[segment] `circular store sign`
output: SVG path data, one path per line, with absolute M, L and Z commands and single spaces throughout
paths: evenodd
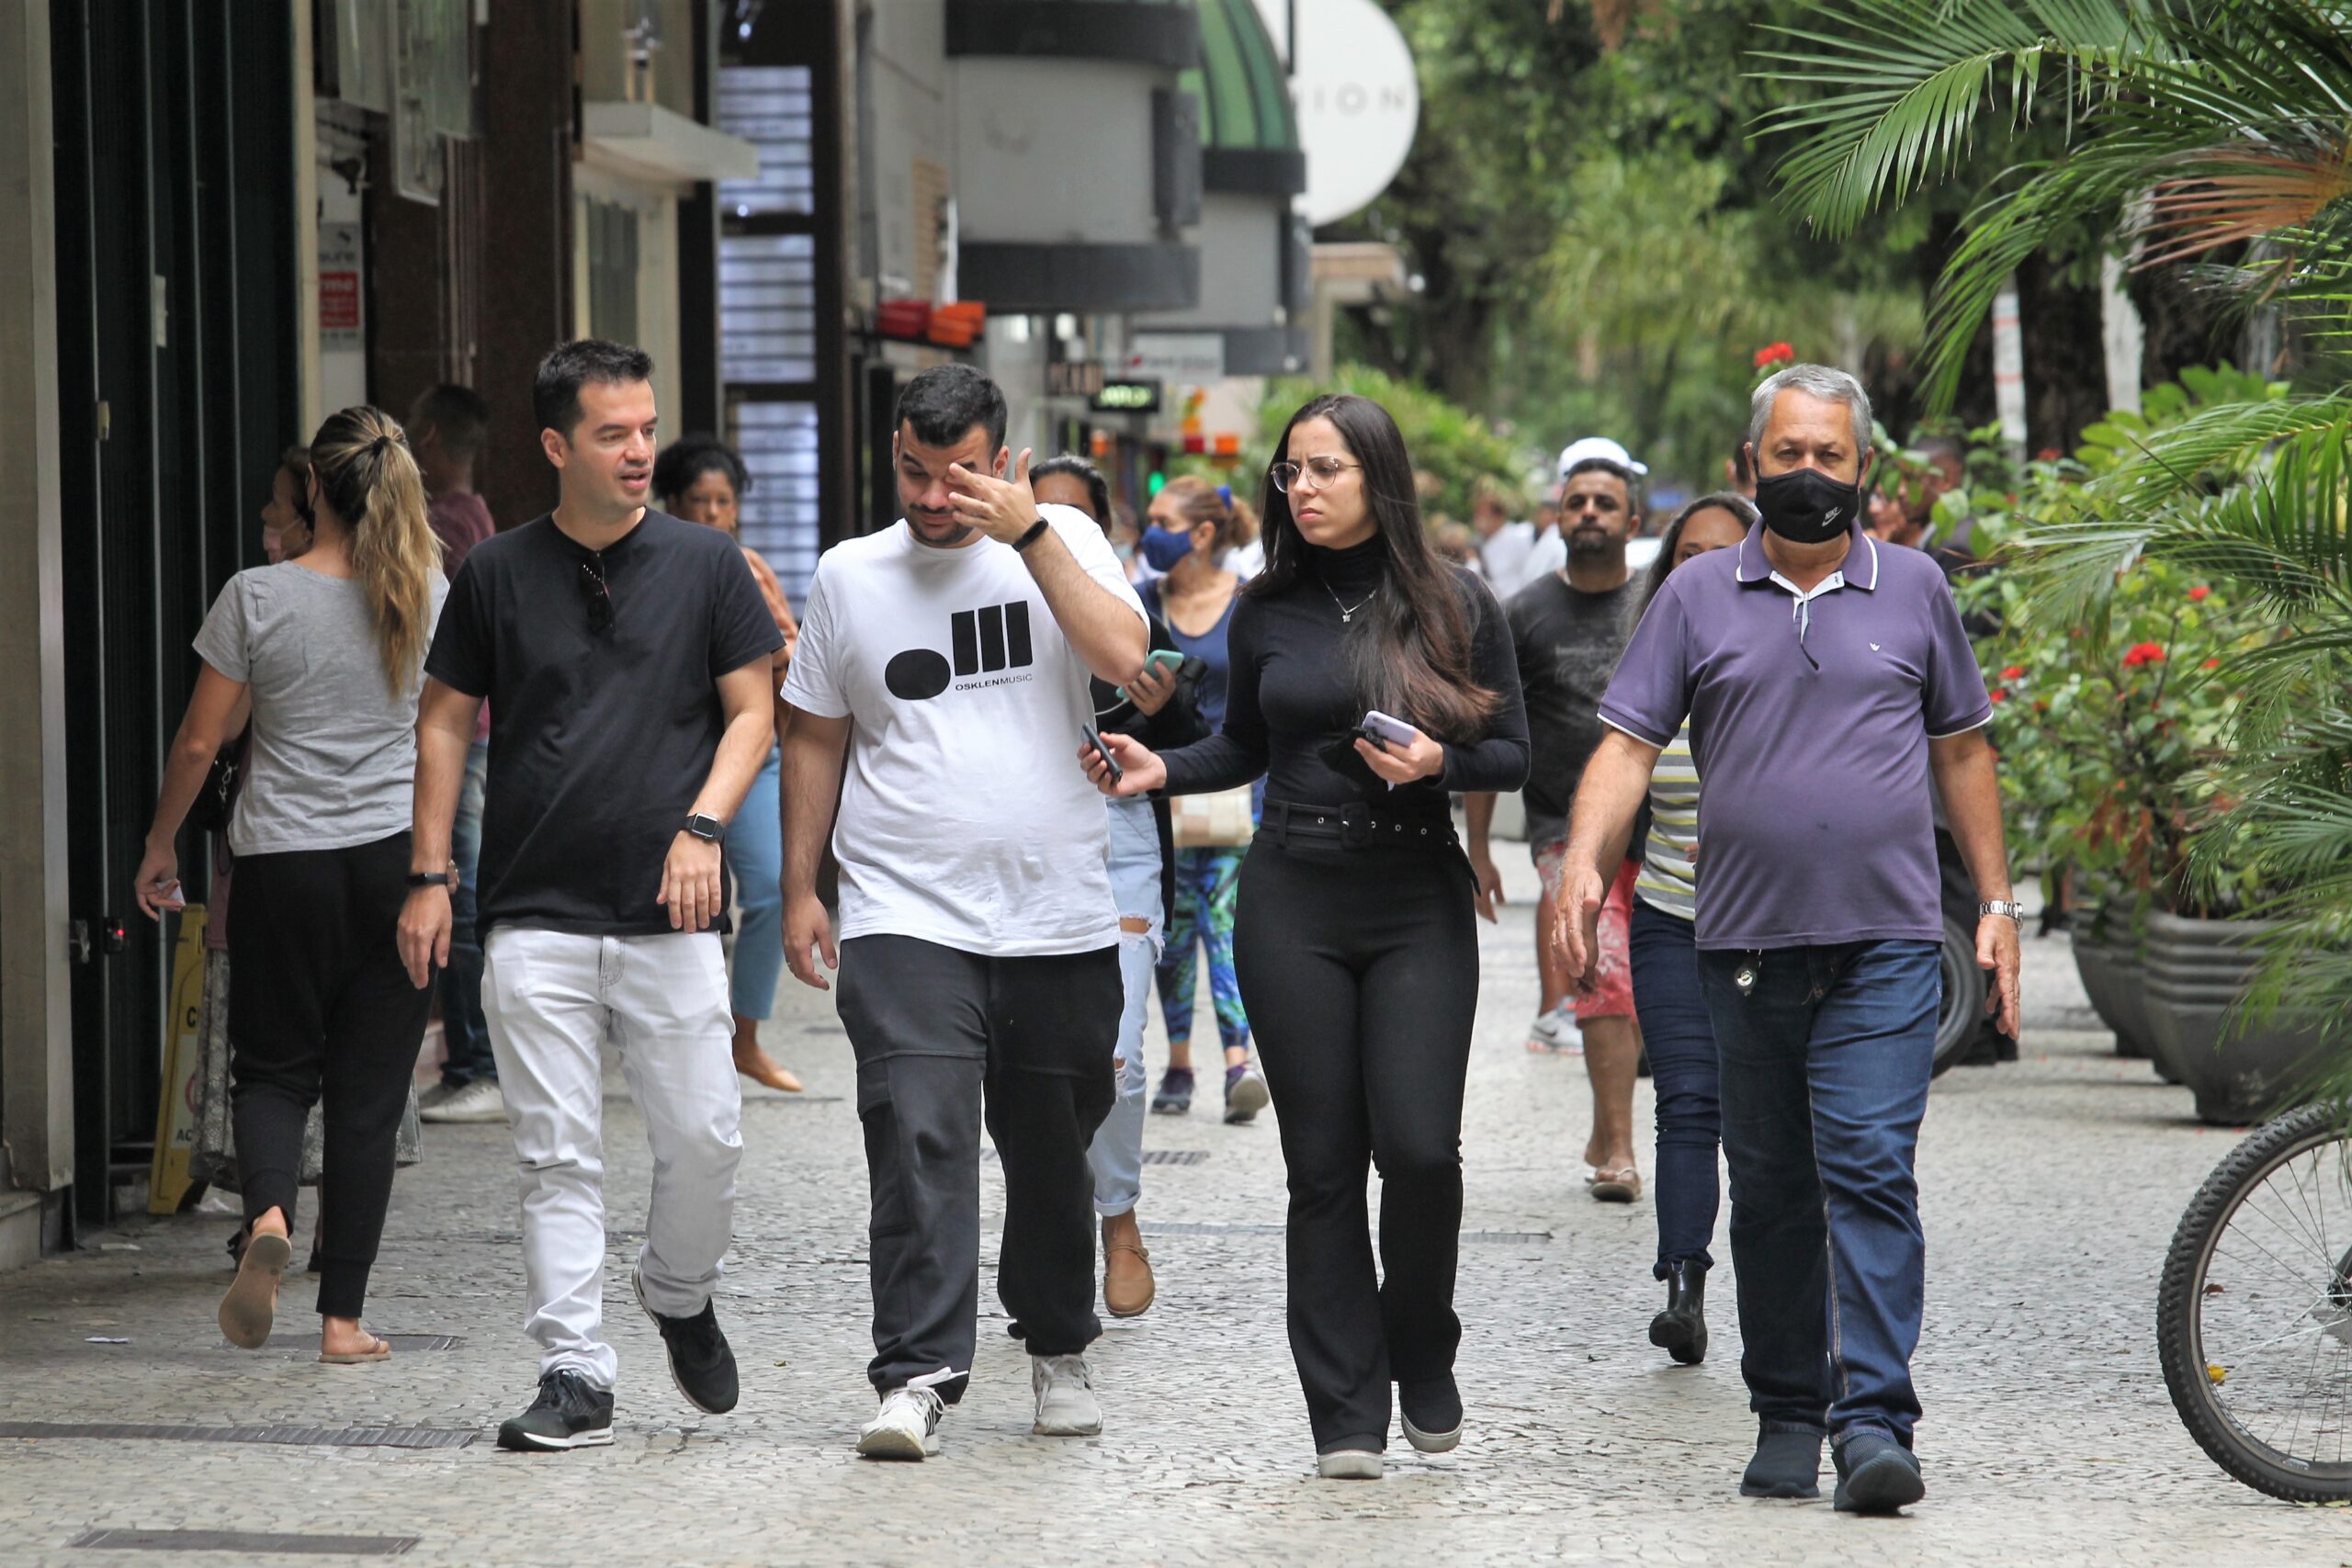
M 1419 96 L 1414 62 L 1401 32 L 1373 0 L 1295 0 L 1296 38 L 1292 83 L 1308 185 L 1302 205 L 1311 224 L 1321 226 L 1355 213 L 1378 197 L 1393 180 L 1410 150 L 1418 122 Z

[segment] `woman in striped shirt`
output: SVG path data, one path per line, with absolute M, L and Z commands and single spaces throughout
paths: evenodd
M 1650 1325 L 1650 1340 L 1685 1365 L 1703 1360 L 1707 1341 L 1702 1293 L 1719 1201 L 1717 1161 L 1719 1133 L 1716 1048 L 1701 990 L 1693 936 L 1700 787 L 1688 721 L 1658 758 L 1650 786 L 1648 819 L 1631 921 L 1630 953 L 1636 1010 L 1655 1082 L 1657 1141 L 1654 1194 L 1659 1244 L 1654 1276 L 1668 1284 L 1668 1304 Z M 1701 553 L 1738 544 L 1757 519 L 1752 504 L 1734 492 L 1704 495 L 1683 508 L 1665 531 L 1645 590 L 1645 605 L 1676 568 Z

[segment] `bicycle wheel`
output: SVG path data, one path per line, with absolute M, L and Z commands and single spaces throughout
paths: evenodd
M 1987 989 L 1987 976 L 1976 963 L 1975 937 L 1957 921 L 1946 916 L 1940 955 L 1942 994 L 1930 1076 L 1939 1076 L 1954 1065 L 1975 1041 L 1983 1023 Z
M 2192 1437 L 2223 1470 L 2250 1487 L 2286 1500 L 2309 1503 L 2352 1500 L 2352 1139 L 2347 1139 L 2346 1107 L 2307 1106 L 2268 1123 L 2243 1141 L 2209 1177 L 2186 1211 L 2167 1252 L 2156 1311 L 2159 1353 L 2171 1399 Z

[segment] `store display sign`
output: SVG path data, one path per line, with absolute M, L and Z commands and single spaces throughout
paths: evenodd
M 1156 378 L 1134 378 L 1105 381 L 1092 397 L 1091 406 L 1097 412 L 1148 414 L 1159 412 L 1161 407 L 1164 383 Z
M 1123 379 L 1155 378 L 1178 385 L 1199 386 L 1221 380 L 1225 375 L 1224 338 L 1220 333 L 1137 333 L 1131 335 L 1128 353 L 1121 368 Z
M 365 349 L 363 269 L 361 223 L 355 221 L 322 221 L 319 229 L 319 319 L 322 349 L 326 352 L 359 352 Z

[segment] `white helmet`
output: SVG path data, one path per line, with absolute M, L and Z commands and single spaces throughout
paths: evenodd
M 1623 446 L 1610 438 L 1594 436 L 1577 439 L 1563 449 L 1559 456 L 1556 471 L 1564 479 L 1577 465 L 1590 461 L 1600 461 L 1612 465 L 1636 476 L 1646 476 L 1646 466 L 1634 460 Z

